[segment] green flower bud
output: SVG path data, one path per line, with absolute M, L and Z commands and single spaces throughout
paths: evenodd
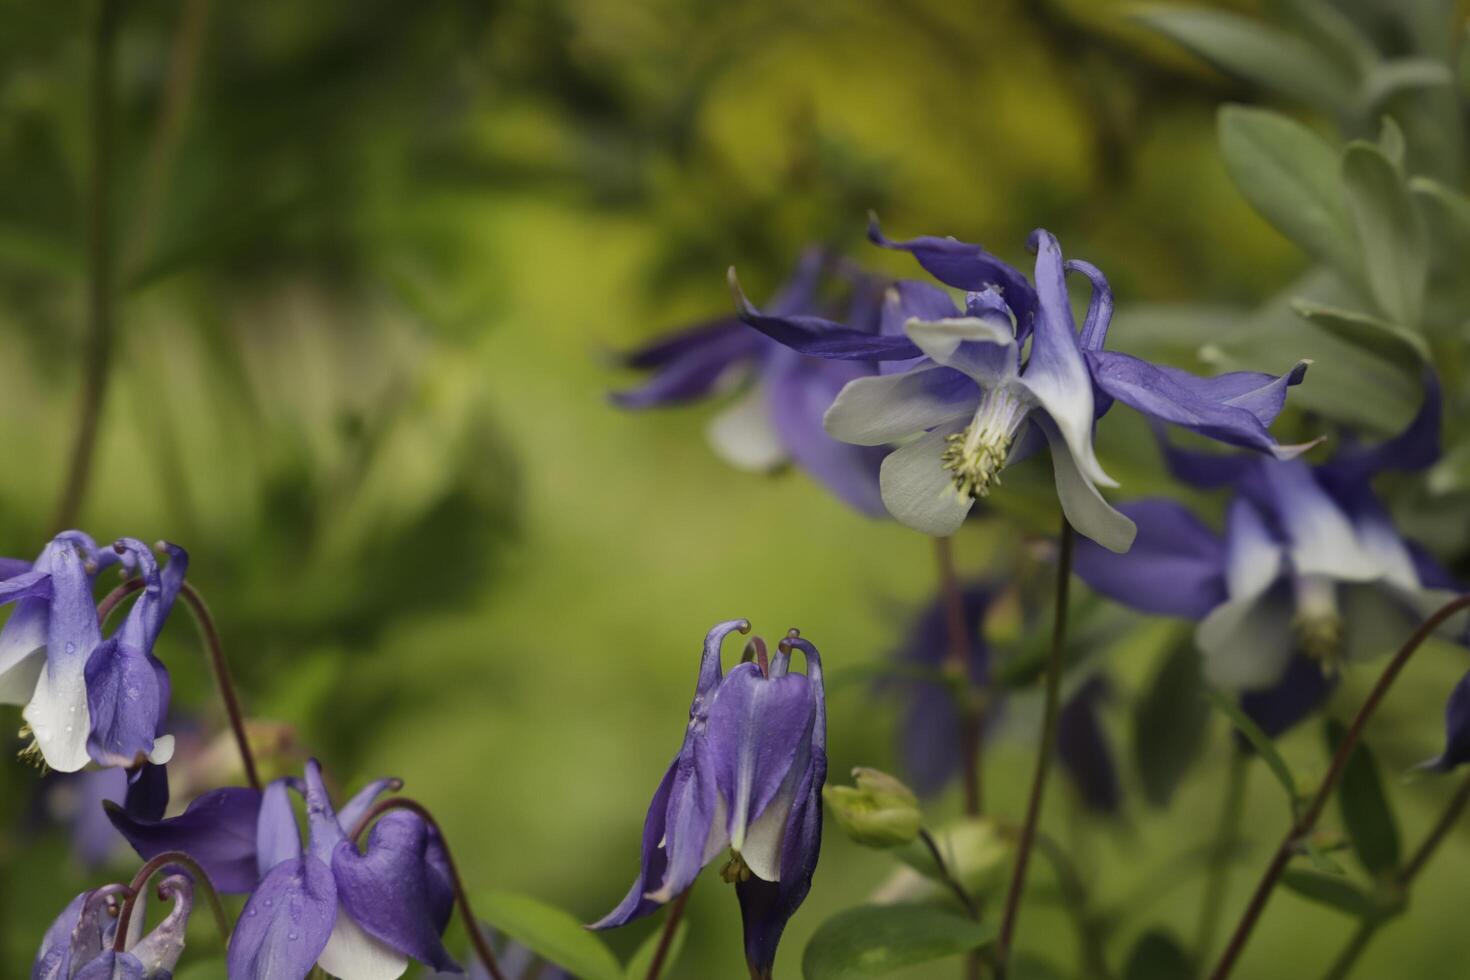
M 881 848 L 895 847 L 914 841 L 922 823 L 916 795 L 895 777 L 871 768 L 857 767 L 852 772 L 857 786 L 826 785 L 823 790 L 823 797 L 841 828 L 855 841 L 866 846 Z

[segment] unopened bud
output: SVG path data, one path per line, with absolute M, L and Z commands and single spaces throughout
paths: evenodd
M 822 795 L 840 826 L 855 841 L 866 846 L 881 848 L 895 847 L 914 841 L 921 827 L 921 814 L 915 794 L 899 780 L 888 774 L 871 768 L 857 767 L 852 771 L 857 786 L 826 785 Z

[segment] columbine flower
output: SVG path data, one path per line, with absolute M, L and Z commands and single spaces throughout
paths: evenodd
M 178 873 L 165 876 L 158 884 L 159 895 L 174 902 L 171 912 L 151 931 L 143 936 L 144 918 L 141 908 L 130 919 L 129 935 L 122 952 L 113 952 L 117 926 L 116 907 L 127 887 L 119 884 L 84 892 L 72 900 L 46 932 L 32 969 L 31 980 L 170 980 L 184 949 L 186 928 L 193 905 L 193 883 L 187 875 Z
M 1180 505 L 1164 500 L 1143 501 L 1126 507 L 1147 530 L 1129 556 L 1114 556 L 1080 542 L 1074 570 L 1098 592 L 1142 611 L 1200 620 L 1195 639 L 1204 656 L 1206 677 L 1226 689 L 1256 692 L 1245 699 L 1251 710 L 1274 724 L 1287 724 L 1325 698 L 1331 685 L 1304 683 L 1300 657 L 1314 662 L 1319 673 L 1389 652 L 1428 614 L 1458 593 L 1454 583 L 1424 552 L 1403 539 L 1370 486 L 1371 477 L 1386 469 L 1415 470 L 1428 466 L 1437 456 L 1440 410 L 1438 387 L 1430 378 L 1423 409 L 1403 433 L 1374 447 L 1347 446 L 1322 465 L 1310 466 L 1303 461 L 1199 454 L 1166 447 L 1166 455 L 1176 476 L 1198 487 L 1234 487 L 1221 538 Z M 1461 617 L 1446 632 L 1464 629 Z
M 880 479 L 883 501 L 892 515 L 909 526 L 940 537 L 956 531 L 975 502 L 999 483 L 1000 471 L 1046 444 L 1050 448 L 1059 499 L 1068 521 L 1080 533 L 1115 551 L 1127 551 L 1136 531 L 1132 521 L 1104 501 L 1097 486 L 1117 486 L 1096 460 L 1092 438 L 1093 422 L 1117 399 L 1156 419 L 1177 424 L 1225 442 L 1289 458 L 1307 447 L 1279 447 L 1265 429 L 1283 406 L 1286 387 L 1302 380 L 1305 362 L 1283 377 L 1241 372 L 1205 379 L 1103 349 L 1112 309 L 1111 292 L 1101 272 L 1086 262 L 1064 262 L 1055 237 L 1039 229 L 1028 242 L 1037 255 L 1034 286 L 1018 271 L 976 246 L 948 239 L 921 238 L 899 243 L 885 239 L 874 225 L 869 234 L 879 245 L 911 251 L 927 271 L 948 285 L 967 290 L 965 310 L 952 305 L 905 323 L 906 337 L 864 334 L 818 318 L 761 313 L 747 302 L 730 272 L 742 320 L 800 353 L 836 359 L 889 360 L 925 359 L 903 373 L 855 379 L 844 388 L 824 418 L 827 431 L 841 440 L 868 447 L 904 442 L 883 461 Z M 1093 292 L 1080 337 L 1075 327 L 1064 278 L 1066 270 L 1088 277 Z M 1020 352 L 1030 338 L 1030 355 L 1023 363 Z
M 614 394 L 613 401 L 621 407 L 635 409 L 681 404 L 740 388 L 736 401 L 713 419 L 706 433 L 717 455 L 737 468 L 765 472 L 793 462 L 849 505 L 873 517 L 885 513 L 876 482 L 881 453 L 839 442 L 822 430 L 822 415 L 845 383 L 875 370 L 871 365 L 803 357 L 749 330 L 734 316 L 682 330 L 622 357 L 625 366 L 655 372 L 643 386 Z M 814 248 L 804 254 L 790 282 L 770 301 L 770 309 L 785 316 L 816 313 L 827 305 L 818 293 L 834 262 L 826 252 Z M 867 331 L 877 328 L 879 306 L 876 284 L 860 279 L 851 288 L 851 319 Z
M 403 974 L 412 958 L 441 970 L 458 970 L 440 941 L 454 903 L 445 854 L 437 833 L 418 815 L 405 811 L 388 812 L 374 825 L 364 853 L 347 836 L 381 793 L 402 785 L 395 780 L 376 780 L 337 811 L 332 808 L 317 761 L 309 760 L 304 780 L 284 779 L 272 782 L 261 792 L 237 786 L 200 795 L 179 817 L 158 821 L 135 820 L 114 806 L 107 809 L 115 825 L 144 859 L 176 849 L 196 859 L 221 892 L 251 893 L 229 945 L 228 962 L 231 980 L 302 980 L 316 964 L 342 980 L 390 980 Z M 290 798 L 292 790 L 306 798 L 308 841 L 304 850 Z
M 934 675 L 948 667 L 950 640 L 944 598 L 936 597 L 913 619 L 900 645 L 888 655 L 901 670 L 879 683 L 879 690 L 895 692 L 903 701 L 898 744 L 905 774 L 920 794 L 928 797 L 943 790 L 960 772 L 962 764 L 960 716 L 951 680 L 904 674 Z M 1115 813 L 1120 803 L 1120 788 L 1110 746 L 1096 713 L 1107 692 L 1101 677 L 1092 677 L 1069 695 L 1060 715 L 1057 756 L 1065 773 L 1071 778 L 1084 805 L 1104 813 Z M 967 651 L 965 683 L 986 702 L 982 723 L 987 731 L 995 731 L 1006 701 L 990 688 L 991 649 L 984 630 L 985 617 L 998 596 L 984 585 L 970 585 L 961 590 Z
M 767 664 L 764 643 L 754 638 L 747 652 L 755 657 L 722 674 L 720 644 L 730 632 L 750 630 L 747 620 L 718 623 L 707 635 L 683 745 L 654 794 L 644 826 L 641 871 L 621 904 L 591 928 L 608 929 L 648 914 L 686 890 L 704 866 L 728 847 L 731 853 L 720 874 L 735 885 L 744 923 L 746 957 L 754 977 L 769 977 L 782 931 L 807 894 L 819 854 L 822 815 L 820 794 L 826 775 L 825 708 L 820 659 L 815 648 L 792 631 Z M 807 664 L 806 675 L 790 673 L 790 650 L 801 649 Z

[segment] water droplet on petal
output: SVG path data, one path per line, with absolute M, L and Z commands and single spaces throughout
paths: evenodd
M 288 941 L 296 941 L 298 938 L 298 934 L 294 932 L 288 933 Z
M 76 648 L 76 644 L 72 641 L 68 641 L 65 645 L 65 649 L 66 653 L 70 654 L 75 652 Z

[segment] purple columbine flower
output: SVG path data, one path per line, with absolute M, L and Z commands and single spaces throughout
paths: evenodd
M 880 691 L 897 693 L 903 702 L 899 733 L 900 754 L 905 775 L 917 793 L 927 796 L 937 793 L 959 775 L 962 763 L 960 718 L 954 692 L 945 682 L 931 677 L 907 677 L 902 674 L 879 682 Z M 1097 713 L 1106 696 L 1106 683 L 1096 675 L 1080 685 L 1064 704 L 1059 724 L 1057 757 L 1085 806 L 1100 813 L 1116 813 L 1121 806 L 1121 791 L 1112 752 Z M 930 674 L 943 670 L 949 659 L 950 640 L 944 601 L 938 596 L 914 618 L 900 645 L 889 656 L 895 664 Z M 985 617 L 997 595 L 993 589 L 974 583 L 961 590 L 967 642 L 967 682 L 975 688 L 986 689 L 990 680 L 991 650 L 984 631 Z M 984 724 L 991 731 L 1002 715 L 1005 701 L 993 695 L 987 697 Z
M 654 373 L 641 387 L 613 394 L 614 403 L 629 410 L 683 404 L 739 389 L 734 401 L 712 420 L 707 432 L 710 445 L 723 460 L 740 469 L 767 473 L 792 461 L 850 506 L 874 517 L 885 513 L 876 482 L 882 453 L 836 441 L 822 429 L 822 415 L 847 381 L 873 372 L 873 365 L 804 357 L 746 328 L 732 315 L 674 333 L 622 357 L 625 366 Z M 828 308 L 820 292 L 835 263 L 829 252 L 813 248 L 804 253 L 790 281 L 770 300 L 769 309 L 784 315 L 815 313 Z M 877 330 L 881 289 L 877 282 L 859 275 L 851 278 L 850 320 L 859 330 Z
M 55 771 L 75 772 L 92 760 L 102 765 L 133 766 L 140 758 L 162 763 L 171 754 L 171 738 L 159 735 L 168 697 L 168 675 L 150 651 L 183 578 L 188 558 L 181 548 L 164 544 L 171 558 L 161 573 L 149 550 L 133 539 L 121 539 L 113 548 L 99 549 L 91 538 L 77 530 L 57 534 L 33 563 L 0 558 L 0 603 L 15 602 L 15 609 L 0 634 L 0 703 L 25 703 L 23 714 L 40 760 Z M 114 637 L 103 639 L 92 590 L 97 571 L 119 561 L 126 570 L 141 569 L 147 582 L 146 590 Z
M 821 790 L 826 776 L 825 703 L 818 650 L 792 630 L 767 665 L 763 641 L 754 638 L 749 649 L 755 656 L 723 674 L 720 659 L 721 642 L 733 631 L 749 631 L 748 620 L 732 620 L 715 625 L 707 634 L 683 745 L 655 792 L 644 825 L 641 871 L 621 904 L 591 928 L 608 929 L 647 915 L 685 891 L 705 865 L 728 847 L 730 854 L 721 876 L 735 886 L 743 917 L 746 958 L 753 976 L 769 977 L 782 931 L 807 894 L 818 859 L 822 823 Z M 807 674 L 790 673 L 790 650 L 803 652 Z
M 949 301 L 904 323 L 907 337 L 859 332 L 817 317 L 762 313 L 751 306 L 730 274 L 742 320 L 800 353 L 841 360 L 891 361 L 924 358 L 906 371 L 855 379 L 844 388 L 824 417 L 827 432 L 844 441 L 866 446 L 902 445 L 885 457 L 879 477 L 883 501 L 893 517 L 918 530 L 941 537 L 956 532 L 977 499 L 988 495 L 1005 467 L 1030 455 L 1044 443 L 1050 448 L 1060 505 L 1075 530 L 1114 551 L 1127 551 L 1137 530 L 1131 520 L 1104 501 L 1097 486 L 1117 486 L 1096 461 L 1092 425 L 1116 398 L 1155 419 L 1180 425 L 1224 442 L 1292 458 L 1308 447 L 1278 445 L 1265 428 L 1283 408 L 1286 387 L 1301 382 L 1307 362 L 1280 378 L 1244 371 L 1207 379 L 1103 349 L 1112 311 L 1111 293 L 1103 273 L 1085 261 L 1064 262 L 1055 237 L 1041 229 L 1027 243 L 1037 255 L 1034 285 L 1015 269 L 972 244 L 930 237 L 892 243 L 873 225 L 869 236 L 878 244 L 911 252 L 925 269 L 945 284 L 968 291 L 963 311 Z M 1091 282 L 1092 296 L 1080 336 L 1074 324 L 1064 276 L 1067 271 L 1079 272 Z M 1029 338 L 1030 357 L 1020 356 Z
M 1458 593 L 1456 583 L 1421 549 L 1403 539 L 1371 487 L 1371 477 L 1385 470 L 1416 470 L 1429 466 L 1437 456 L 1440 422 L 1439 386 L 1429 377 L 1423 407 L 1403 433 L 1374 447 L 1350 443 L 1325 463 L 1312 467 L 1303 461 L 1193 453 L 1166 446 L 1166 457 L 1176 476 L 1197 487 L 1233 487 L 1222 537 L 1179 504 L 1165 500 L 1147 500 L 1124 506 L 1145 530 L 1129 555 L 1116 556 L 1086 542 L 1079 542 L 1074 569 L 1094 590 L 1141 611 L 1199 620 L 1196 637 L 1210 682 L 1243 693 L 1242 704 L 1269 732 L 1281 732 L 1319 705 L 1332 690 L 1331 674 L 1339 663 L 1361 661 L 1389 652 L 1428 614 Z M 1446 632 L 1464 631 L 1461 617 Z
M 187 923 L 193 906 L 193 883 L 186 874 L 178 873 L 165 876 L 158 884 L 159 895 L 173 901 L 173 908 L 148 934 L 143 934 L 145 916 L 140 912 L 130 918 L 129 936 L 122 952 L 113 952 L 117 926 L 116 907 L 127 887 L 119 884 L 84 892 L 73 899 L 47 930 L 31 971 L 31 980 L 170 980 L 184 949 Z
M 228 963 L 231 980 L 302 980 L 315 965 L 344 980 L 390 980 L 405 972 L 411 958 L 443 971 L 459 971 L 440 940 L 454 904 L 447 859 L 437 832 L 415 813 L 397 810 L 385 814 L 373 827 L 364 852 L 348 837 L 381 793 L 402 785 L 388 778 L 369 784 L 338 811 L 333 809 L 317 761 L 309 760 L 304 780 L 278 779 L 261 791 L 234 786 L 202 794 L 178 817 L 157 821 L 137 820 L 114 806 L 107 809 L 115 825 L 144 859 L 175 849 L 193 856 L 221 892 L 251 893 L 228 946 Z M 291 791 L 306 797 L 308 839 L 304 849 L 290 798 Z

